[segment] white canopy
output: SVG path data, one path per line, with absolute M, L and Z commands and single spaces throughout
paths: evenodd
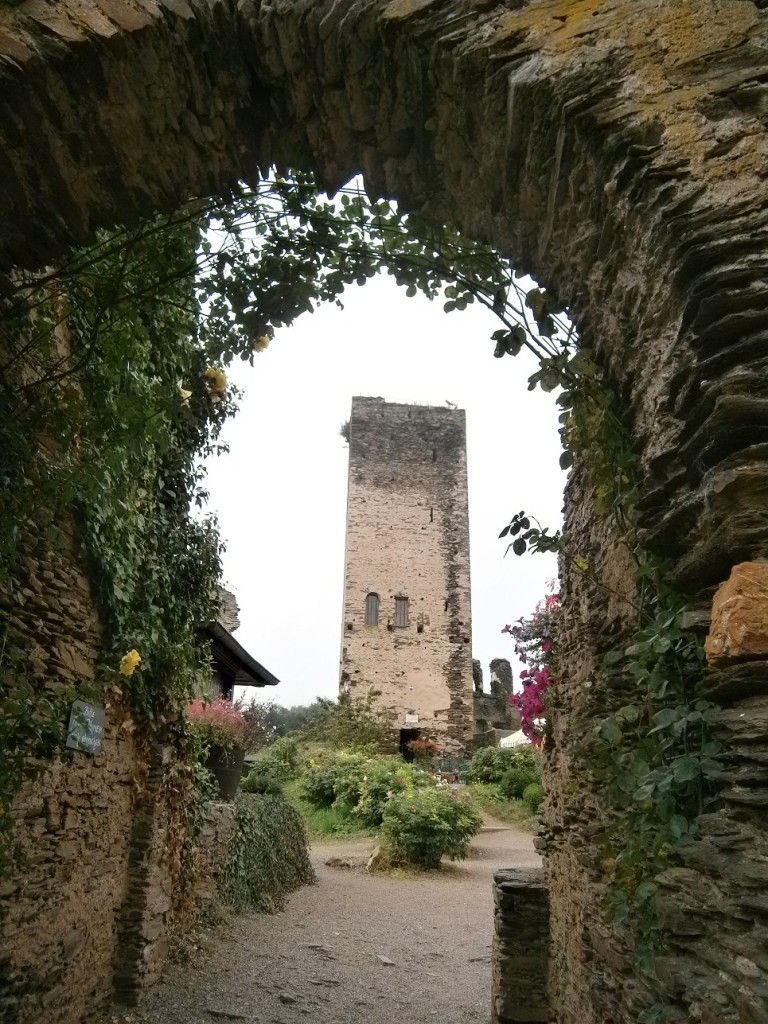
M 503 738 L 499 742 L 499 746 L 502 748 L 510 748 L 525 744 L 531 743 L 522 730 L 519 730 Z

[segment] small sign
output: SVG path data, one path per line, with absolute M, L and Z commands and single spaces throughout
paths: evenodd
M 419 722 L 419 718 L 418 714 L 411 714 L 405 713 L 404 720 L 406 725 L 417 725 Z
M 72 706 L 66 742 L 66 747 L 84 752 L 92 755 L 100 752 L 104 728 L 104 708 L 81 700 L 75 700 Z

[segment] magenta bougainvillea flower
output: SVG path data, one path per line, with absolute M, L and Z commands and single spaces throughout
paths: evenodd
M 508 634 L 514 639 L 516 655 L 526 667 L 520 674 L 522 691 L 511 695 L 509 701 L 521 714 L 521 726 L 524 733 L 535 746 L 540 746 L 542 735 L 541 723 L 546 713 L 545 695 L 550 686 L 557 683 L 550 668 L 555 663 L 557 646 L 557 629 L 560 612 L 560 598 L 552 586 L 552 592 L 539 602 L 530 618 L 520 618 L 514 626 L 510 624 L 504 626 L 501 632 Z

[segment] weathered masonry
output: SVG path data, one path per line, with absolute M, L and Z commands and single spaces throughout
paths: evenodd
M 349 470 L 340 686 L 361 697 L 372 687 L 381 693 L 378 702 L 392 711 L 400 746 L 417 737 L 434 739 L 445 752 L 466 749 L 473 735 L 469 540 L 465 413 L 459 409 L 390 403 L 378 398 L 354 397 L 349 426 Z
M 768 6 L 764 0 L 130 0 L 23 0 L 0 5 L 0 268 L 41 267 L 100 228 L 176 207 L 186 196 L 216 193 L 270 165 L 310 168 L 332 189 L 360 170 L 370 191 L 492 244 L 565 301 L 610 386 L 640 462 L 637 514 L 647 550 L 668 560 L 671 582 L 688 605 L 688 623 L 707 634 L 715 589 L 740 565 L 768 559 L 768 289 Z M 765 621 L 754 621 L 750 648 L 722 641 L 698 688 L 714 702 L 713 728 L 725 751 L 721 802 L 698 820 L 698 837 L 659 881 L 656 900 L 666 946 L 655 980 L 671 1024 L 763 1022 L 768 1018 L 768 826 L 768 672 Z M 609 519 L 600 516 L 590 487 L 576 464 L 565 498 L 568 541 L 610 590 L 565 571 L 562 592 L 565 630 L 560 701 L 547 762 L 545 874 L 549 891 L 549 998 L 558 1024 L 604 1024 L 638 1020 L 649 996 L 632 971 L 630 942 L 605 914 L 608 877 L 593 835 L 601 810 L 577 743 L 599 716 L 627 700 L 622 681 L 595 687 L 604 651 L 626 634 L 631 568 Z M 52 768 L 55 800 L 40 788 L 25 794 L 19 807 L 28 849 L 44 841 L 54 869 L 5 896 L 10 930 L 35 937 L 30 969 L 46 1009 L 28 1021 L 78 1019 L 110 992 L 114 918 L 123 902 L 132 820 L 130 781 L 147 770 L 146 757 L 122 732 L 117 707 L 105 725 L 104 761 L 68 777 Z M 52 555 L 41 547 L 28 566 L 34 605 L 25 621 L 35 680 L 65 661 L 61 647 L 79 631 L 86 664 L 99 638 L 85 584 L 65 603 L 40 583 Z M 63 553 L 55 578 L 78 580 L 77 553 Z M 75 660 L 72 674 L 85 680 L 89 667 Z M 109 847 L 100 858 L 90 836 Z M 76 807 L 64 803 L 78 787 Z

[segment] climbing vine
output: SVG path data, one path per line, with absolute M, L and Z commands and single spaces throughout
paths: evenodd
M 674 862 L 683 847 L 697 836 L 696 820 L 717 797 L 720 748 L 709 732 L 712 704 L 696 696 L 696 684 L 703 670 L 704 654 L 700 635 L 685 627 L 686 601 L 669 583 L 669 565 L 644 547 L 633 507 L 638 491 L 638 462 L 609 388 L 589 354 L 581 361 L 560 359 L 561 435 L 565 448 L 561 465 L 570 465 L 577 459 L 591 492 L 596 516 L 611 518 L 615 531 L 629 554 L 633 571 L 633 596 L 623 595 L 630 631 L 625 641 L 604 653 L 595 684 L 609 697 L 621 693 L 626 703 L 599 718 L 590 732 L 579 739 L 577 751 L 592 771 L 606 805 L 601 804 L 602 829 L 598 836 L 602 871 L 608 880 L 612 919 L 629 924 L 634 929 L 636 966 L 649 978 L 662 943 L 655 912 L 656 875 Z M 500 533 L 514 553 L 557 551 L 562 565 L 596 589 L 608 589 L 583 556 L 558 532 L 552 533 L 521 510 Z M 658 1020 L 659 1004 L 649 1008 L 644 1020 Z

